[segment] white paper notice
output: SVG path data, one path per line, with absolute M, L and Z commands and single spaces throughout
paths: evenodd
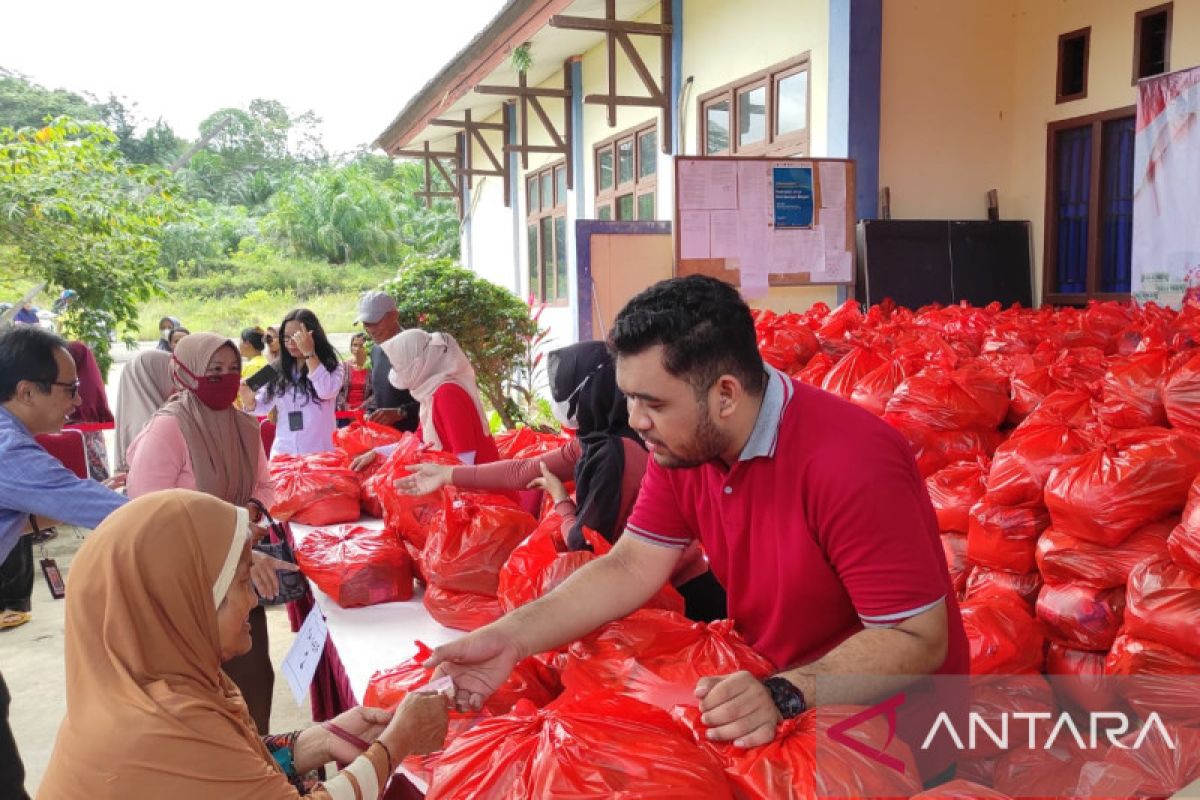
M 749 161 L 739 161 L 738 166 L 738 195 L 737 200 L 739 209 L 760 209 L 765 210 L 769 208 L 769 177 L 768 166 L 765 162 Z
M 853 266 L 853 254 L 848 252 L 843 252 L 836 254 L 832 254 L 828 257 L 826 265 L 827 274 L 827 279 L 832 282 L 848 282 L 852 280 Z
M 702 162 L 683 161 L 678 171 L 679 189 L 679 206 L 680 210 L 691 209 L 706 209 L 707 185 L 707 177 L 704 171 Z
M 709 212 L 705 211 L 685 211 L 681 210 L 679 223 L 680 227 L 680 259 L 705 258 L 710 258 Z
M 328 635 L 325 619 L 318 606 L 314 604 L 297 635 L 282 664 L 282 669 L 298 705 L 303 705 L 312 681 Z
M 820 203 L 822 208 L 846 208 L 846 163 L 837 161 L 831 162 L 819 162 L 818 176 L 820 187 Z
M 829 213 L 821 213 L 821 225 L 825 231 L 824 240 L 827 259 L 846 251 L 846 223 L 843 209 L 829 209 Z
M 767 224 L 768 213 L 765 208 L 760 210 L 749 210 L 741 212 L 739 220 L 739 246 L 740 268 L 743 276 L 747 273 L 768 275 L 768 239 L 771 230 Z
M 698 210 L 720 210 L 737 208 L 738 198 L 738 162 L 730 161 L 685 161 L 679 166 L 679 209 Z
M 757 269 L 749 270 L 743 267 L 740 274 L 740 292 L 745 300 L 761 299 L 769 294 L 769 280 L 767 271 Z
M 825 267 L 824 231 L 821 225 L 816 225 L 811 229 L 778 229 L 772 234 L 769 249 L 770 272 L 775 273 L 819 272 Z
M 710 234 L 710 257 L 732 259 L 740 257 L 739 224 L 739 216 L 737 211 L 712 211 L 709 218 Z

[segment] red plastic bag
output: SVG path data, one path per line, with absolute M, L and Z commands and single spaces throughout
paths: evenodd
M 1036 621 L 1022 601 L 1014 595 L 993 594 L 986 597 L 965 600 L 961 606 L 963 624 L 968 637 L 970 654 L 970 671 L 971 675 L 992 674 L 1017 674 L 1038 673 L 1042 669 L 1045 640 Z
M 933 430 L 913 423 L 906 417 L 885 414 L 883 419 L 898 430 L 906 438 L 913 450 L 920 474 L 926 478 L 953 463 L 972 460 L 984 456 L 990 456 L 1004 439 L 1004 435 L 995 429 L 977 429 L 954 431 L 943 431 Z
M 651 800 L 698 797 L 732 800 L 730 789 L 717 760 L 693 744 L 685 731 L 664 711 L 629 698 L 598 696 L 583 698 L 564 698 L 541 710 L 520 702 L 511 714 L 482 721 L 471 730 L 461 735 L 445 752 L 435 768 L 427 800 L 463 800 L 481 798 L 492 800 L 555 800 L 559 798 L 644 798 Z
M 1015 430 L 1010 438 L 996 448 L 987 478 L 989 499 L 998 505 L 1011 506 L 1041 504 L 1046 480 L 1055 468 L 1095 448 L 1099 442 L 1088 431 L 1072 426 L 1056 424 L 1033 426 L 1024 425 Z
M 1064 676 L 1060 679 L 1051 678 L 1051 684 L 1058 695 L 1076 707 L 1085 711 L 1110 711 L 1120 707 L 1114 681 L 1105 675 L 1105 662 L 1108 652 L 1094 652 L 1070 648 L 1057 642 L 1051 642 L 1047 652 L 1046 673 L 1052 676 Z
M 989 596 L 1004 595 L 1015 596 L 1025 604 L 1032 613 L 1043 584 L 1042 575 L 1036 570 L 1022 574 L 1018 574 L 982 567 L 975 567 L 970 574 L 964 594 L 965 600 L 981 600 Z
M 1180 524 L 1171 532 L 1168 542 L 1168 551 L 1171 557 L 1178 565 L 1196 572 L 1200 572 L 1200 478 L 1190 487 L 1187 503 Z
M 534 657 L 519 662 L 506 682 L 484 702 L 484 711 L 492 715 L 508 714 L 519 700 L 525 699 L 540 708 L 552 702 L 563 690 L 556 674 Z M 376 671 L 371 677 L 362 701 L 363 706 L 395 710 L 408 694 L 425 686 L 432 678 L 434 670 L 421 666 L 432 654 L 432 650 L 422 642 L 416 641 L 417 651 L 412 658 L 393 667 Z
M 917 772 L 909 750 L 902 742 L 890 741 L 886 722 L 880 716 L 849 729 L 846 734 L 872 749 L 884 750 L 904 763 L 904 774 L 884 767 L 856 751 L 842 745 L 817 746 L 819 715 L 814 710 L 779 724 L 773 742 L 754 748 L 740 748 L 730 743 L 708 741 L 698 708 L 679 706 L 671 714 L 690 732 L 695 743 L 721 764 L 736 800 L 805 800 L 818 797 L 907 797 L 920 788 L 915 777 Z M 823 715 L 841 717 L 840 709 L 835 708 L 822 710 Z
M 794 315 L 786 315 L 768 329 L 761 331 L 758 339 L 760 352 L 765 361 L 783 372 L 791 374 L 803 368 L 820 350 L 820 344 L 815 334 L 809 329 L 798 322 L 790 322 L 786 319 Z
M 972 507 L 983 498 L 985 487 L 984 479 L 989 469 L 989 460 L 984 456 L 973 460 L 951 464 L 926 479 L 926 486 L 937 517 L 940 531 L 966 533 L 969 529 L 969 514 Z
M 1094 761 L 1081 768 L 1077 793 L 1082 797 L 1170 797 L 1200 778 L 1200 730 L 1181 727 L 1177 725 L 1166 725 L 1166 734 L 1171 740 L 1169 745 L 1158 730 L 1143 738 L 1136 732 L 1124 736 L 1111 746 L 1102 761 Z
M 395 443 L 401 440 L 404 433 L 394 428 L 363 420 L 355 420 L 345 427 L 336 430 L 333 434 L 333 444 L 351 458 L 362 454 L 377 447 Z
M 884 412 L 887 404 L 895 393 L 895 389 L 908 377 L 908 372 L 900 362 L 895 360 L 882 364 L 868 372 L 856 383 L 850 396 L 852 402 L 877 416 L 881 416 Z
M 399 446 L 367 480 L 365 491 L 376 496 L 382 508 L 385 524 L 419 549 L 424 548 L 428 534 L 447 497 L 455 492 L 446 486 L 429 495 L 413 496 L 398 493 L 393 482 L 411 474 L 407 467 L 419 463 L 431 463 L 447 465 L 460 465 L 458 459 L 450 454 L 426 449 L 421 439 L 412 434 L 405 434 L 399 442 Z
M 877 353 L 865 347 L 856 347 L 843 357 L 825 374 L 821 385 L 823 389 L 845 399 L 849 399 L 855 387 L 863 377 L 877 367 L 883 364 L 884 360 Z
M 1013 750 L 999 759 L 996 768 L 994 785 L 997 790 L 1014 797 L 1031 798 L 1074 798 L 1080 772 L 1091 752 L 1080 750 L 1070 735 L 1059 735 L 1049 749 L 1042 748 Z
M 1156 349 L 1116 359 L 1112 363 L 1102 382 L 1103 400 L 1098 404 L 1097 413 L 1103 423 L 1114 428 L 1131 429 L 1167 425 L 1167 419 L 1162 396 L 1162 385 L 1170 354 L 1164 349 Z
M 1034 367 L 1013 377 L 1011 385 L 1011 401 L 1009 421 L 1019 423 L 1035 411 L 1045 398 L 1057 391 L 1074 389 L 1102 379 L 1105 373 L 1106 366 L 1103 353 L 1094 349 L 1083 348 L 1071 351 L 1067 351 L 1053 363 Z
M 411 599 L 413 595 L 413 581 L 412 562 L 402 542 L 390 531 L 354 525 L 343 525 L 331 528 L 320 528 L 311 532 L 294 550 L 297 562 L 306 576 L 343 608 L 350 608 Z
M 556 433 L 538 432 L 527 426 L 512 430 L 503 431 L 494 436 L 500 460 L 523 459 L 543 455 L 559 448 L 569 441 L 571 437 Z
M 275 519 L 310 525 L 325 525 L 357 521 L 360 516 L 360 490 L 358 477 L 349 467 L 349 462 L 341 452 L 330 451 L 301 456 L 281 455 L 271 459 L 270 474 L 275 490 L 275 501 L 270 510 Z
M 586 540 L 592 547 L 591 551 L 568 551 L 561 535 L 561 516 L 551 513 L 542 520 L 535 531 L 515 548 L 500 571 L 497 594 L 501 607 L 507 612 L 542 596 L 556 587 L 583 565 L 609 552 L 612 546 L 597 533 L 587 528 L 582 529 Z M 682 597 L 671 585 L 666 585 L 643 607 L 664 609 L 684 613 L 684 603 Z
M 957 779 L 932 788 L 913 796 L 912 800 L 1010 800 L 1009 796 L 977 783 L 966 780 Z
M 1133 568 L 1146 559 L 1161 556 L 1166 552 L 1168 536 L 1175 518 L 1144 525 L 1118 546 L 1108 547 L 1076 538 L 1051 527 L 1044 532 L 1037 544 L 1037 565 L 1043 576 L 1049 582 L 1060 584 L 1071 583 L 1098 588 L 1124 587 Z
M 499 572 L 515 547 L 537 527 L 537 520 L 502 497 L 465 493 L 457 496 L 447 495 L 444 499 L 441 514 L 435 519 L 423 552 L 422 567 L 427 579 L 441 588 L 494 596 L 497 590 Z
M 1143 562 L 1131 572 L 1128 585 L 1126 616 L 1126 632 L 1134 636 L 1160 642 L 1196 658 L 1200 658 L 1200 573 L 1186 570 L 1167 558 L 1159 558 Z
M 1041 506 L 1026 508 L 1017 508 L 992 505 L 986 495 L 984 500 L 974 506 L 970 513 L 968 539 L 968 557 L 973 563 L 1019 574 L 1027 573 L 1034 569 L 1037 539 L 1049 525 L 1049 516 Z
M 1165 719 L 1189 725 L 1200 725 L 1200 706 L 1197 701 L 1196 682 L 1200 672 L 1200 658 L 1196 658 L 1163 644 L 1122 633 L 1115 642 L 1105 661 L 1105 673 L 1112 676 L 1131 676 L 1130 680 L 1123 680 L 1118 687 L 1126 702 L 1144 718 L 1151 712 L 1157 712 Z
M 1117 546 L 1142 525 L 1178 512 L 1183 508 L 1190 485 L 1200 471 L 1200 455 L 1195 446 L 1178 433 L 1161 427 L 1116 433 L 1105 446 L 1070 460 L 1052 473 L 1045 486 L 1045 500 L 1055 527 L 1065 533 L 1103 545 Z
M 746 670 L 758 677 L 765 677 L 776 670 L 771 663 L 748 646 L 734 630 L 732 620 L 721 620 L 707 624 L 690 621 L 675 612 L 646 609 L 606 625 L 570 646 L 561 664 L 560 674 L 566 690 L 574 694 L 619 693 L 668 709 L 676 705 L 696 705 L 695 687 L 700 678 Z
M 496 597 L 448 589 L 430 582 L 424 591 L 423 604 L 434 620 L 446 627 L 470 632 L 499 619 L 504 613 Z
M 1048 584 L 1043 587 L 1037 602 L 1037 615 L 1050 639 L 1072 648 L 1095 651 L 1107 651 L 1115 639 L 1122 623 L 1125 604 L 1125 591 L 1123 587 L 1104 589 L 1096 589 L 1074 584 L 1054 585 Z
M 834 364 L 834 360 L 822 352 L 818 352 L 808 360 L 803 367 L 789 374 L 804 383 L 820 387 L 825 375 Z
M 1162 391 L 1162 397 L 1165 413 L 1170 425 L 1194 436 L 1200 436 L 1200 353 L 1197 353 L 1182 364 L 1165 380 Z
M 1057 705 L 1054 691 L 1046 678 L 1039 674 L 1021 674 L 1001 677 L 976 678 L 970 681 L 969 709 L 971 716 L 984 722 L 991 731 L 1001 731 L 1007 722 L 1011 723 L 1015 714 L 1057 712 Z M 1010 725 L 1009 750 L 1034 746 L 1048 735 L 1054 724 L 1049 718 L 1037 719 L 1032 740 L 1027 725 Z M 962 758 L 979 759 L 1000 755 L 1006 751 L 985 733 L 980 732 L 975 738 L 974 746 L 967 745 L 967 749 L 960 754 Z
M 961 597 L 965 589 L 973 566 L 967 557 L 967 536 L 963 534 L 950 532 L 941 534 L 943 549 L 953 586 L 957 595 Z
M 965 429 L 996 428 L 1004 421 L 1009 406 L 1009 391 L 1007 379 L 983 364 L 976 364 L 952 371 L 936 368 L 928 368 L 904 381 L 896 390 L 886 408 L 887 413 L 896 415 L 933 430 L 954 431 Z

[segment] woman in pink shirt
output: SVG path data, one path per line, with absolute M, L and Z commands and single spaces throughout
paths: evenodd
M 426 494 L 446 485 L 475 490 L 516 490 L 528 487 L 545 489 L 556 502 L 555 509 L 562 519 L 562 534 L 570 550 L 588 549 L 581 528 L 593 529 L 610 542 L 615 542 L 624 529 L 646 470 L 648 455 L 640 437 L 630 428 L 626 400 L 616 384 L 614 362 L 603 342 L 588 341 L 550 352 L 547 363 L 555 415 L 564 426 L 577 430 L 577 437 L 553 452 L 533 458 L 497 462 L 483 466 L 452 467 L 427 463 L 411 467 L 415 474 L 396 482 L 398 490 L 412 495 Z M 725 593 L 711 573 L 700 546 L 693 546 L 682 560 L 671 580 L 685 598 L 687 616 L 704 621 L 725 617 Z M 571 499 L 564 488 L 564 481 L 576 482 L 576 501 Z
M 210 333 L 196 333 L 181 340 L 172 356 L 172 378 L 179 392 L 154 415 L 130 445 L 127 456 L 129 467 L 126 489 L 131 498 L 161 490 L 177 488 L 197 490 L 241 507 L 247 507 L 251 497 L 269 506 L 275 498 L 256 420 L 232 407 L 241 381 L 241 356 L 232 341 Z M 275 672 L 270 661 L 265 609 L 259 605 L 250 614 L 252 650 L 224 664 L 224 670 L 238 685 L 258 727 L 265 732 L 269 722 Z M 257 552 L 253 573 L 257 590 L 265 597 L 278 592 L 276 570 L 282 563 Z

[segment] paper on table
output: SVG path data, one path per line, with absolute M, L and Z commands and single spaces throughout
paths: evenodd
M 710 249 L 709 256 L 713 258 L 739 258 L 739 234 L 740 228 L 738 211 L 712 211 L 709 217 L 710 232 Z
M 846 163 L 838 161 L 819 162 L 818 176 L 820 183 L 820 199 L 822 208 L 846 208 Z
M 325 619 L 319 607 L 314 604 L 291 646 L 282 664 L 282 669 L 298 705 L 303 705 L 317 668 L 328 634 Z
M 709 239 L 709 213 L 705 211 L 686 211 L 680 210 L 680 259 L 710 258 Z
M 737 201 L 739 209 L 761 209 L 765 211 L 769 206 L 769 195 L 770 191 L 768 166 L 765 162 L 753 161 L 741 161 L 736 163 L 738 167 L 737 180 Z

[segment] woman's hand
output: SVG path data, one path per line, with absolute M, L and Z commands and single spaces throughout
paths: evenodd
M 299 330 L 292 334 L 291 338 L 293 342 L 305 358 L 311 357 L 315 352 L 315 346 L 313 334 L 302 322 Z
M 255 393 L 245 382 L 240 382 L 238 390 L 238 396 L 243 410 L 248 412 L 253 411 L 257 404 Z
M 120 472 L 113 475 L 101 484 L 110 489 L 115 491 L 126 486 L 128 472 Z
M 389 748 L 392 757 L 397 763 L 410 755 L 435 752 L 443 748 L 448 727 L 448 700 L 443 694 L 415 692 L 406 696 L 386 729 L 378 738 Z
M 530 482 L 527 488 L 532 489 L 541 489 L 548 493 L 553 499 L 556 504 L 570 499 L 561 480 L 552 474 L 544 462 L 540 462 L 539 466 L 542 474 L 542 478 L 537 478 Z
M 390 712 L 383 709 L 359 706 L 343 713 L 328 721 L 347 733 L 360 739 L 368 745 L 380 736 L 395 716 Z M 328 736 L 327 745 L 328 760 L 333 760 L 341 764 L 348 764 L 364 752 L 354 744 L 323 728 Z
M 299 571 L 299 567 L 295 564 L 279 560 L 259 551 L 252 550 L 251 578 L 254 586 L 260 597 L 267 599 L 276 597 L 279 593 L 280 587 L 277 570 L 292 572 Z
M 360 472 L 368 468 L 374 462 L 378 455 L 375 450 L 368 450 L 353 459 L 351 463 L 352 471 Z
M 429 463 L 423 463 L 414 465 L 409 465 L 405 468 L 412 474 L 396 480 L 393 485 L 401 494 L 410 495 L 425 495 L 430 494 L 451 483 L 454 466 Z

